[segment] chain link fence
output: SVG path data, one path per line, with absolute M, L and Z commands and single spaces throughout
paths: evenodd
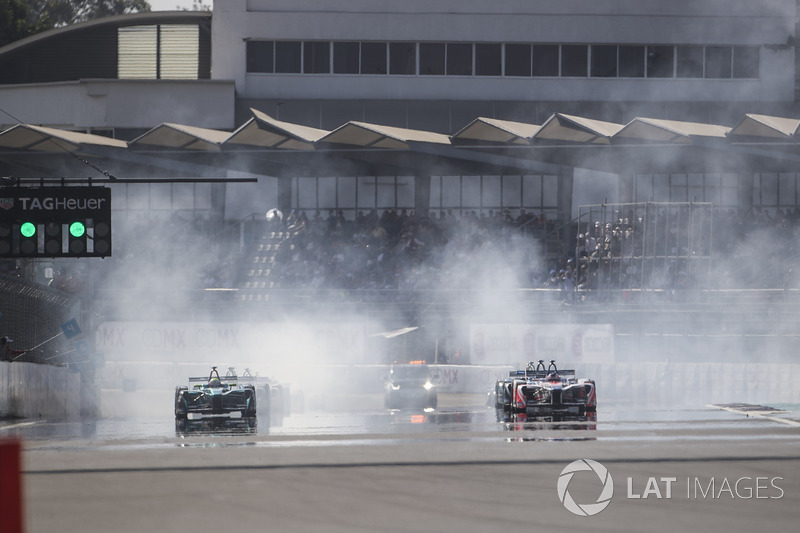
M 708 288 L 709 284 L 713 252 L 713 211 L 711 203 L 665 203 L 648 202 L 642 203 L 589 205 L 580 207 L 574 255 L 577 260 L 576 287 L 587 290 L 672 289 Z
M 5 345 L 0 357 L 1 360 L 52 364 L 68 362 L 74 349 L 63 334 L 61 327 L 74 313 L 80 300 L 53 289 L 12 277 L 0 276 L 0 337 L 9 337 L 13 342 Z

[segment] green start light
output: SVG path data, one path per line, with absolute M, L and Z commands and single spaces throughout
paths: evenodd
M 70 235 L 76 238 L 82 237 L 85 233 L 86 229 L 84 223 L 80 222 L 81 221 L 77 221 L 70 224 L 69 229 Z
M 30 222 L 23 222 L 20 227 L 20 232 L 24 237 L 29 238 L 36 234 L 36 225 Z

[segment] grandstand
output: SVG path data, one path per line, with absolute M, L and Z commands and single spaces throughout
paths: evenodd
M 646 0 L 609 9 L 589 0 L 574 1 L 575 13 L 554 2 L 504 0 L 488 5 L 462 1 L 393 3 L 378 0 L 364 13 L 356 0 L 345 2 L 334 18 L 323 0 L 216 0 L 212 13 L 138 13 L 61 28 L 0 48 L 0 99 L 12 114 L 0 119 L 0 171 L 4 186 L 48 186 L 86 177 L 112 188 L 115 241 L 113 257 L 94 262 L 2 260 L 4 276 L 56 288 L 70 272 L 89 282 L 70 288 L 96 320 L 251 320 L 289 315 L 336 321 L 344 312 L 382 317 L 388 331 L 418 325 L 418 348 L 468 346 L 469 323 L 614 324 L 620 361 L 667 355 L 670 359 L 747 360 L 755 353 L 778 359 L 791 358 L 797 329 L 797 222 L 800 206 L 798 162 L 797 1 L 702 0 L 686 4 Z M 264 213 L 276 208 L 286 215 L 279 224 L 268 222 Z M 380 217 L 393 211 L 400 222 L 381 227 Z M 253 178 L 256 184 L 224 183 L 239 176 Z M 362 222 L 374 210 L 379 222 Z

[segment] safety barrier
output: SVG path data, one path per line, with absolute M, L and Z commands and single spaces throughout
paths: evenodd
M 78 418 L 81 412 L 81 400 L 83 393 L 80 374 L 71 372 L 65 367 L 30 363 L 8 362 L 0 362 L 0 416 L 5 417 L 62 419 Z
M 800 404 L 800 388 L 796 385 L 800 377 L 800 364 L 774 363 L 688 363 L 620 363 L 605 365 L 579 365 L 576 369 L 578 375 L 594 379 L 597 384 L 598 402 L 615 403 L 632 406 L 683 406 L 741 402 L 767 404 Z

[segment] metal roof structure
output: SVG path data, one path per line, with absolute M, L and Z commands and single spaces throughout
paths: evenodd
M 61 156 L 73 152 L 125 176 L 179 175 L 220 176 L 222 169 L 245 169 L 269 176 L 356 175 L 408 175 L 557 173 L 563 169 L 577 167 L 615 173 L 754 172 L 793 171 L 800 160 L 800 147 L 797 143 L 800 119 L 747 114 L 734 126 L 635 117 L 625 125 L 555 112 L 541 125 L 479 117 L 453 135 L 354 121 L 348 122 L 331 131 L 281 121 L 253 108 L 253 117 L 233 132 L 163 122 L 130 142 L 56 128 L 19 124 L 0 133 L 0 171 L 20 178 L 75 171 Z

